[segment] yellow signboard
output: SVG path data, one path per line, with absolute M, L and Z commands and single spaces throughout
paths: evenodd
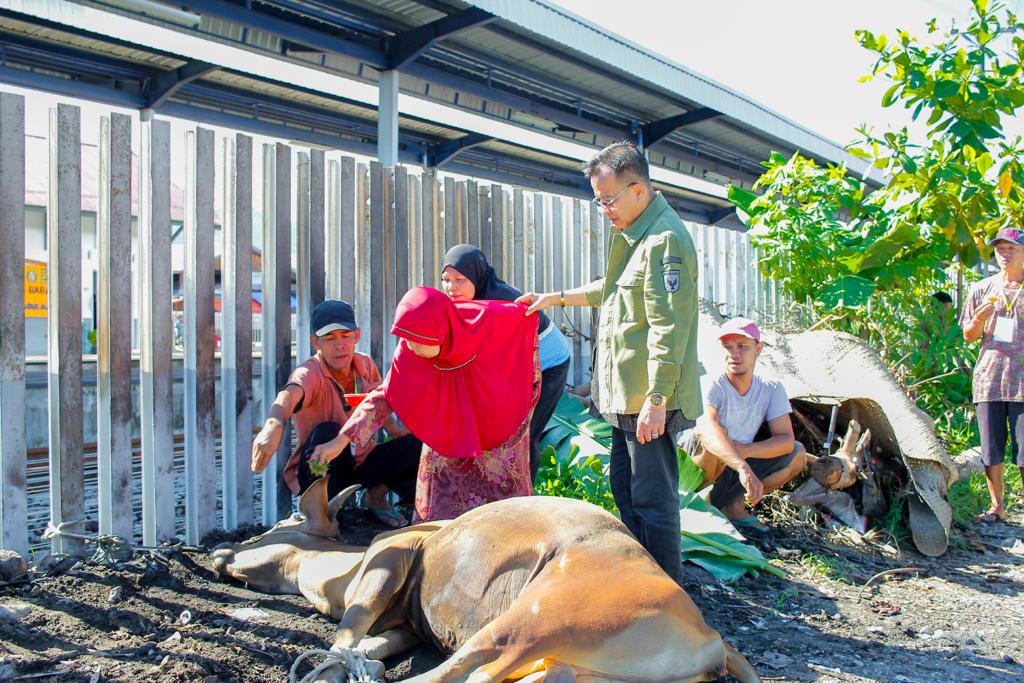
M 26 259 L 24 269 L 25 316 L 32 318 L 47 318 L 48 287 L 47 282 L 47 263 L 40 261 Z

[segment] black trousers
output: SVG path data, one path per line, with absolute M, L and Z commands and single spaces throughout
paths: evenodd
M 1024 403 L 1016 402 L 995 401 L 976 403 L 976 409 L 980 432 L 983 463 L 987 466 L 1002 464 L 1005 458 L 1005 450 L 1008 437 L 1011 444 L 1011 458 L 1019 466 L 1024 467 Z
M 410 434 L 378 445 L 369 453 L 361 466 L 356 468 L 350 445 L 329 464 L 328 498 L 332 497 L 345 488 L 354 484 L 359 484 L 367 489 L 383 484 L 398 495 L 403 502 L 413 503 L 422 442 Z M 308 461 L 316 447 L 335 438 L 342 426 L 335 422 L 323 422 L 316 426 L 302 446 L 297 471 L 297 477 L 301 492 L 317 480 L 310 470 Z
M 564 363 L 549 368 L 543 371 L 540 394 L 530 422 L 530 462 L 531 482 L 535 483 L 537 474 L 539 468 L 540 442 L 543 432 L 548 423 L 565 388 L 568 374 L 570 361 L 566 359 Z
M 635 432 L 613 427 L 609 474 L 612 492 L 622 520 L 640 543 L 654 558 L 661 568 L 678 584 L 681 580 L 681 550 L 678 481 L 678 464 L 673 436 L 666 434 L 645 444 L 638 443 Z

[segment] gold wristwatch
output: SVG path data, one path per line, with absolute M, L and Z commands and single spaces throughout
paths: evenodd
M 664 404 L 665 398 L 664 394 L 657 392 L 652 392 L 648 397 L 649 401 L 652 406 L 660 406 Z

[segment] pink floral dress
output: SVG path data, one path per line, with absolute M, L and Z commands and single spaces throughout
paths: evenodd
M 503 443 L 474 458 L 453 458 L 445 456 L 424 444 L 420 459 L 415 499 L 415 522 L 452 519 L 482 504 L 512 497 L 532 495 L 532 485 L 529 463 L 529 429 L 532 410 L 515 433 Z M 382 387 L 369 392 L 344 425 L 341 433 L 350 438 L 355 448 L 361 448 L 373 438 L 392 411 L 385 398 Z M 535 352 L 532 402 L 536 404 L 539 394 L 541 379 L 539 361 Z

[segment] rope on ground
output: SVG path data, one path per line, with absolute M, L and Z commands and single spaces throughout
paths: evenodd
M 65 522 L 55 526 L 50 519 L 42 535 L 42 539 L 49 540 L 59 536 L 66 538 L 80 540 L 97 546 L 90 561 L 107 565 L 112 565 L 130 560 L 136 552 L 161 553 L 173 552 L 187 549 L 181 542 L 165 546 L 134 546 L 127 540 L 120 536 L 112 534 L 84 534 L 68 531 L 67 528 L 84 523 L 87 520 L 83 519 Z
M 379 683 L 379 679 L 369 676 L 366 665 L 367 661 L 365 654 L 353 649 L 339 648 L 335 650 L 312 649 L 300 654 L 293 663 L 289 673 L 289 683 L 314 683 L 319 675 L 328 669 L 340 664 L 346 669 L 348 677 L 348 683 Z M 297 679 L 297 668 L 304 660 L 314 656 L 323 656 L 326 660 L 300 679 Z

